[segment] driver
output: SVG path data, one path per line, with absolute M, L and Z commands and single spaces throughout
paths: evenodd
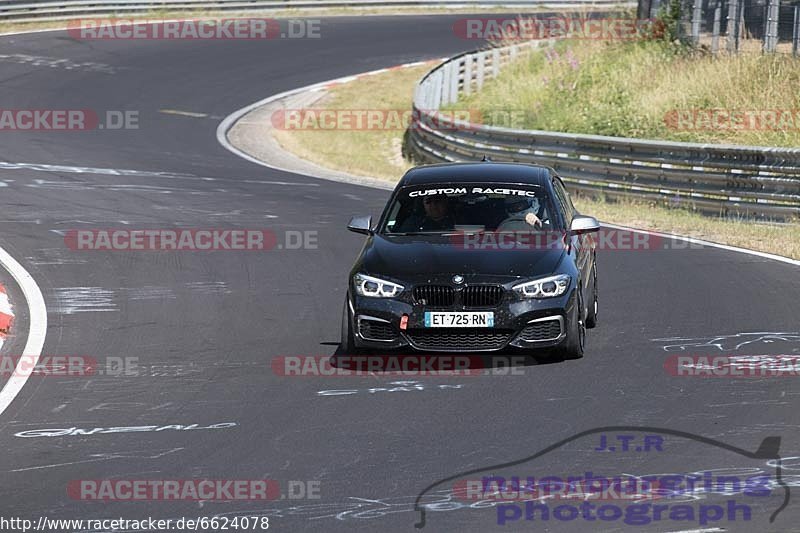
M 402 230 L 408 232 L 416 232 L 420 231 L 425 232 L 448 231 L 454 228 L 454 220 L 450 212 L 450 206 L 448 198 L 443 195 L 435 195 L 423 197 L 424 216 L 415 215 L 411 217 L 403 226 Z
M 504 205 L 507 217 L 498 226 L 497 231 L 528 231 L 534 228 L 543 228 L 543 223 L 539 216 L 541 207 L 538 197 L 511 196 L 504 199 Z

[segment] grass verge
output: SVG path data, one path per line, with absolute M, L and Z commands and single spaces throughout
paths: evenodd
M 405 124 L 389 120 L 389 117 L 409 112 L 415 84 L 433 65 L 429 65 L 402 69 L 365 77 L 333 88 L 324 98 L 310 106 L 312 110 L 331 110 L 384 111 L 386 128 L 358 129 L 321 129 L 326 124 L 319 122 L 303 122 L 305 129 L 273 129 L 276 140 L 286 149 L 307 160 L 322 166 L 361 176 L 375 177 L 395 181 L 412 165 L 402 157 L 402 146 Z M 319 123 L 320 129 L 314 128 Z
M 698 239 L 780 255 L 800 260 L 800 224 L 767 224 L 745 219 L 730 219 L 701 215 L 686 209 L 676 208 L 667 208 L 648 202 L 629 200 L 610 202 L 600 199 L 577 196 L 572 194 L 573 202 L 579 211 L 594 216 L 602 221 L 630 227 L 693 237 Z
M 651 202 L 630 200 L 609 203 L 601 198 L 574 197 L 575 206 L 582 212 L 593 215 L 605 222 L 638 228 L 685 235 L 706 240 L 800 259 L 800 224 L 774 225 L 704 216 L 686 209 L 664 207 Z M 376 177 L 392 182 L 397 181 L 412 164 L 401 157 L 402 130 L 326 131 L 276 130 L 276 138 L 284 148 L 321 166 L 363 176 Z M 315 108 L 363 110 L 368 109 L 409 109 L 415 83 L 431 67 L 427 66 L 386 72 L 363 78 L 332 88 L 324 100 L 315 104 Z
M 693 50 L 662 41 L 609 42 L 585 40 L 564 40 L 551 47 L 525 54 L 500 72 L 498 78 L 487 81 L 482 90 L 459 100 L 455 106 L 480 112 L 484 123 L 515 128 L 693 142 L 792 147 L 800 147 L 800 93 L 796 89 L 800 81 L 800 60 L 785 54 L 743 54 L 713 56 L 705 50 Z

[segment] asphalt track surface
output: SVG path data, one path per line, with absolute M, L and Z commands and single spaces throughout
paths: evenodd
M 138 110 L 139 130 L 79 132 L 3 132 L 0 148 L 2 162 L 146 171 L 155 175 L 44 168 L 0 168 L 2 244 L 36 279 L 47 301 L 48 327 L 44 353 L 136 358 L 145 371 L 136 376 L 32 377 L 0 420 L 0 515 L 27 518 L 172 518 L 223 515 L 267 515 L 275 531 L 412 530 L 419 517 L 413 501 L 426 486 L 461 472 L 518 460 L 580 432 L 606 426 L 652 426 L 693 433 L 754 452 L 766 436 L 781 436 L 781 457 L 800 457 L 797 378 L 709 379 L 671 377 L 663 369 L 669 337 L 693 338 L 698 345 L 720 336 L 719 346 L 686 346 L 686 354 L 800 354 L 800 338 L 736 334 L 800 331 L 800 272 L 796 266 L 715 248 L 599 252 L 601 324 L 589 332 L 587 354 L 582 360 L 520 366 L 521 375 L 411 378 L 424 386 L 392 384 L 398 377 L 288 378 L 275 375 L 269 363 L 281 355 L 332 355 L 336 349 L 347 273 L 363 239 L 343 229 L 351 214 L 379 213 L 389 192 L 265 169 L 236 157 L 217 143 L 214 130 L 224 116 L 265 96 L 327 79 L 458 52 L 475 46 L 451 35 L 452 17 L 405 16 L 324 19 L 321 39 L 200 42 L 154 41 L 76 41 L 61 31 L 0 37 L 0 102 L 1 108 Z M 592 434 L 515 468 L 518 475 L 544 476 L 681 473 L 721 469 L 728 473 L 775 472 L 764 459 L 753 459 L 703 443 L 666 435 L 663 451 L 598 453 L 598 436 Z M 73 252 L 64 245 L 64 229 L 198 227 L 318 231 L 318 249 L 259 252 Z M 67 496 L 68 482 L 83 479 L 191 479 L 196 478 L 319 481 L 320 499 L 261 502 L 85 502 Z M 498 523 L 494 508 L 455 501 L 445 483 L 422 500 L 437 505 L 427 516 L 427 530 L 677 531 L 699 528 L 697 521 L 664 521 L 644 526 L 586 520 Z M 737 502 L 753 504 L 752 523 L 722 521 L 708 526 L 733 531 L 797 531 L 798 504 L 791 502 L 770 525 L 767 518 L 785 498 L 778 487 L 768 498 L 737 495 Z M 24 438 L 15 434 L 38 429 L 189 425 L 200 427 L 233 422 L 229 428 L 115 433 Z M 3 273 L 18 314 L 17 333 L 3 348 L 6 354 L 20 353 L 27 319 L 19 288 Z M 783 480 L 792 485 L 800 458 L 784 462 Z M 53 65 L 21 59 L 21 55 L 70 60 Z M 193 117 L 159 113 L 165 108 L 209 115 Z M 724 501 L 727 496 L 705 494 L 696 503 Z M 317 394 L 330 389 L 358 391 L 333 397 Z

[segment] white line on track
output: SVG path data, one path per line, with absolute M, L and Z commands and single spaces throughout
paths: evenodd
M 602 222 L 603 226 L 615 229 L 625 230 L 666 238 L 674 239 L 705 246 L 752 255 L 772 260 L 782 262 L 796 266 L 800 266 L 800 260 L 796 260 L 786 257 L 768 253 L 731 246 L 712 242 L 685 236 L 626 227 L 608 223 Z
M 0 392 L 0 415 L 2 415 L 19 393 L 27 381 L 42 352 L 47 328 L 47 314 L 44 299 L 40 289 L 31 275 L 4 249 L 0 246 L 0 264 L 10 273 L 21 289 L 29 309 L 29 329 L 26 343 L 22 355 L 14 372 Z
M 422 65 L 428 62 L 444 61 L 448 58 L 439 58 L 427 61 L 419 61 L 388 68 L 379 69 L 352 76 L 347 76 L 294 89 L 273 95 L 237 110 L 223 119 L 217 127 L 216 135 L 219 143 L 228 150 L 238 156 L 257 165 L 294 174 L 320 179 L 320 176 L 307 175 L 292 169 L 275 166 L 255 158 L 240 150 L 228 141 L 227 134 L 237 121 L 251 111 L 272 102 L 298 93 L 322 89 L 328 86 L 354 80 L 364 76 L 368 76 L 395 68 L 404 68 Z M 394 188 L 394 184 L 387 184 L 386 188 Z M 378 187 L 357 182 L 366 186 Z
M 717 531 L 726 531 L 719 527 L 708 527 L 704 529 L 684 529 L 680 531 L 672 531 L 666 533 L 711 533 Z
M 229 115 L 219 124 L 216 134 L 218 142 L 226 149 L 242 158 L 258 165 L 273 169 L 313 178 L 326 179 L 322 177 L 310 175 L 294 169 L 279 167 L 257 159 L 236 148 L 227 140 L 227 133 L 241 117 L 257 108 L 277 100 L 303 92 L 317 90 L 344 81 L 371 75 L 375 73 L 390 69 L 377 69 L 379 70 L 317 83 L 276 94 L 242 108 Z M 800 267 L 800 260 L 795 260 L 787 257 L 711 242 L 680 235 L 656 232 L 612 224 L 600 221 L 603 226 L 678 240 L 709 247 L 756 256 Z M 379 187 L 371 183 L 358 181 L 354 179 L 352 184 L 368 187 L 377 188 Z M 426 63 L 426 60 L 413 63 L 409 63 L 393 68 L 415 66 Z M 389 183 L 385 188 L 393 189 L 395 184 Z M 440 61 L 444 61 L 448 58 L 441 58 Z

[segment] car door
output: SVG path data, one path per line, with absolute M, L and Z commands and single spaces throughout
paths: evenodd
M 587 288 L 591 277 L 591 270 L 593 261 L 591 236 L 587 234 L 581 235 L 570 235 L 571 245 L 575 251 L 576 264 L 581 274 L 582 285 L 582 289 Z M 578 214 L 574 207 L 561 179 L 557 175 L 553 175 L 553 186 L 556 198 L 564 213 L 565 225 L 568 230 L 570 226 L 573 218 Z

